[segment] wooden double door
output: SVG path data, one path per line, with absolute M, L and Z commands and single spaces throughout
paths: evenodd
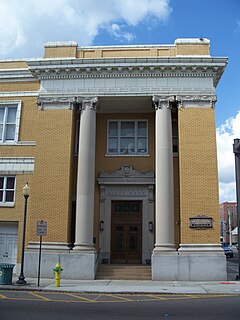
M 111 219 L 112 223 L 111 228 L 111 263 L 136 264 L 141 263 L 142 257 L 142 201 L 112 201 L 112 215 Z

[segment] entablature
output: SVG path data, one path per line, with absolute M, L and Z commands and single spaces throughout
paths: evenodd
M 33 75 L 27 68 L 20 68 L 16 69 L 0 69 L 0 82 L 11 82 L 28 81 L 36 81 L 36 77 L 35 79 Z
M 104 59 L 100 58 L 96 59 L 82 59 L 78 58 L 72 59 L 43 59 L 28 61 L 29 70 L 35 78 L 42 80 L 53 79 L 61 79 L 96 78 L 143 78 L 176 77 L 208 77 L 213 78 L 214 86 L 216 86 L 222 75 L 227 63 L 227 58 L 195 57 L 164 57 L 159 58 L 153 57 L 155 58 L 108 58 Z

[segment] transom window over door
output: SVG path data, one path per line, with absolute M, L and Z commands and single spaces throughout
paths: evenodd
M 117 155 L 144 155 L 148 154 L 148 135 L 147 120 L 108 120 L 108 154 Z

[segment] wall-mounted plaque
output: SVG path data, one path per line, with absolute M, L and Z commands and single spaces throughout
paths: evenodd
M 212 227 L 212 218 L 204 215 L 200 215 L 193 217 L 189 218 L 190 222 L 190 228 L 201 229 L 213 228 Z

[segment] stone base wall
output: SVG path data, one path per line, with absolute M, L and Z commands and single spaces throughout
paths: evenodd
M 152 280 L 171 281 L 171 280 L 182 281 L 212 281 L 227 280 L 227 275 L 226 258 L 224 254 L 219 255 L 217 254 L 206 254 L 200 253 L 196 254 L 188 254 L 180 255 L 176 252 L 167 254 L 163 253 L 159 255 L 153 254 L 152 257 Z
M 78 252 L 70 250 L 69 252 L 61 252 L 53 251 L 51 252 L 47 251 L 43 251 L 41 257 L 41 278 L 50 278 L 54 279 L 54 273 L 53 269 L 58 261 L 59 262 L 63 270 L 61 273 L 61 278 L 64 279 L 94 280 L 96 272 L 96 252 Z M 34 251 L 32 252 L 26 252 L 25 255 L 24 274 L 26 278 L 37 278 L 38 274 L 38 270 L 39 252 Z

